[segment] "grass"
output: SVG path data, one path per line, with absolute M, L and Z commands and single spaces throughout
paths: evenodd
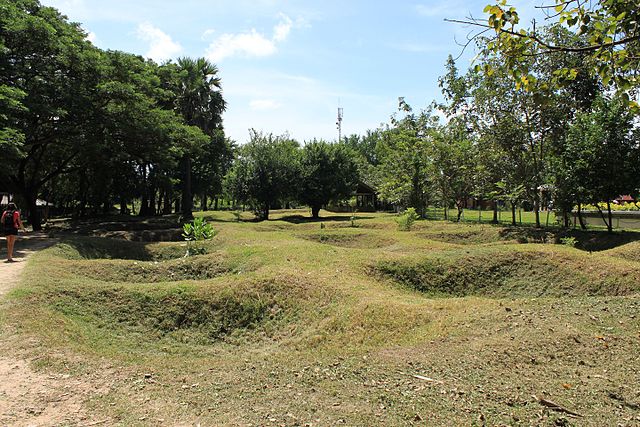
M 108 391 L 87 402 L 91 412 L 115 425 L 167 425 L 182 424 L 223 425 L 607 425 L 613 420 L 622 425 L 640 424 L 638 377 L 640 342 L 640 267 L 635 234 L 547 230 L 437 221 L 418 221 L 411 232 L 399 232 L 392 214 L 360 214 L 354 229 L 347 215 L 326 214 L 318 221 L 307 220 L 305 211 L 277 211 L 267 222 L 253 222 L 246 212 L 238 223 L 231 212 L 198 212 L 214 224 L 217 232 L 205 255 L 183 258 L 185 247 L 179 242 L 144 243 L 103 237 L 119 232 L 116 224 L 71 225 L 60 244 L 34 256 L 27 265 L 21 286 L 12 293 L 0 319 L 18 330 L 13 339 L 16 350 L 40 355 L 38 367 L 77 375 L 104 370 Z M 547 410 L 530 396 L 544 396 L 584 416 L 578 419 Z M 558 243 L 566 236 L 576 237 L 576 249 Z M 128 224 L 122 229 L 144 231 L 140 225 Z

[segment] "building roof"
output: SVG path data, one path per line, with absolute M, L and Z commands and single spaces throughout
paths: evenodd
M 377 192 L 374 188 L 362 181 L 361 180 L 358 184 L 356 191 L 357 194 L 376 194 Z

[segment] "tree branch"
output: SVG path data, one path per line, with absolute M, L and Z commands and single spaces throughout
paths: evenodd
M 611 42 L 586 46 L 581 47 L 563 46 L 553 45 L 546 42 L 534 33 L 525 33 L 523 34 L 515 31 L 502 28 L 495 29 L 495 28 L 488 25 L 477 22 L 449 19 L 445 19 L 446 22 L 468 25 L 479 27 L 486 29 L 492 29 L 502 34 L 506 34 L 517 37 L 531 40 L 539 44 L 548 50 L 548 52 L 561 52 L 584 53 L 596 51 L 605 48 L 615 47 L 640 40 L 640 34 L 636 34 L 617 40 Z

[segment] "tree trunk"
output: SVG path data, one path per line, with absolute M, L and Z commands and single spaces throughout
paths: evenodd
M 162 213 L 163 199 L 164 194 L 159 188 L 158 192 L 158 196 L 156 210 L 156 214 L 159 215 Z
M 316 218 L 315 219 L 319 218 L 319 212 L 321 208 L 321 206 L 319 205 L 312 205 L 311 209 L 312 211 L 312 218 Z
M 184 220 L 189 220 L 193 219 L 193 200 L 191 188 L 191 159 L 187 154 L 183 158 L 183 174 L 184 172 L 182 187 L 182 215 Z
M 460 222 L 462 214 L 463 214 L 463 207 L 461 205 L 457 205 L 457 217 L 456 222 Z
M 141 216 L 147 216 L 148 214 L 149 207 L 148 198 L 145 189 L 145 193 L 142 195 L 141 200 L 141 204 L 140 209 L 138 215 Z
M 611 233 L 613 232 L 612 221 L 612 215 L 611 204 L 610 200 L 607 200 L 608 217 L 608 221 L 607 228 L 609 233 Z
M 34 192 L 27 190 L 23 192 L 23 196 L 27 204 L 28 214 L 28 219 L 34 231 L 41 231 L 42 229 L 41 221 L 36 202 L 37 198 Z
M 537 196 L 534 199 L 534 204 L 535 220 L 536 228 L 541 228 L 540 218 L 539 205 L 539 200 Z
M 582 209 L 580 201 L 578 204 L 578 209 L 577 213 L 579 222 L 582 230 L 586 230 L 587 228 L 582 215 Z
M 498 224 L 498 205 L 496 201 L 494 199 L 493 204 L 493 216 L 492 223 L 494 224 Z
M 512 226 L 516 226 L 517 225 L 516 216 L 516 205 L 513 201 L 511 204 L 512 218 Z
M 216 210 L 217 211 L 219 207 L 219 199 L 220 198 L 216 197 L 214 199 L 214 210 Z
M 180 198 L 176 198 L 175 203 L 175 213 L 180 213 L 181 211 L 181 200 Z
M 120 214 L 123 215 L 127 214 L 127 204 L 125 196 L 121 194 L 120 197 Z
M 201 196 L 201 209 L 203 212 L 207 210 L 207 195 L 204 193 L 202 193 Z
M 166 215 L 171 214 L 172 210 L 172 202 L 170 197 L 169 196 L 169 191 L 165 191 L 164 194 L 164 204 L 163 208 L 162 213 Z
M 156 209 L 155 211 L 156 203 L 156 190 L 155 190 L 152 185 L 149 189 L 149 197 L 148 214 L 152 216 L 156 214 Z

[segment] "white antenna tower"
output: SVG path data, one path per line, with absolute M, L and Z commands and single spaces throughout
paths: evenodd
M 338 113 L 336 125 L 337 125 L 338 133 L 338 142 L 342 141 L 341 140 L 342 123 L 343 117 L 343 108 L 339 107 L 338 108 Z

